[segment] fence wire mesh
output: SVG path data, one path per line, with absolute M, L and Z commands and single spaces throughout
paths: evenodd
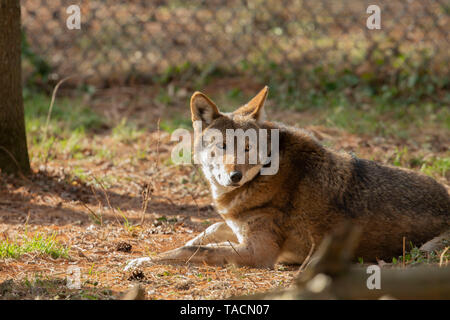
M 81 30 L 67 30 L 66 21 L 69 15 L 66 10 L 74 1 L 58 0 L 22 0 L 22 24 L 30 50 L 48 63 L 55 79 L 73 75 L 85 75 L 83 81 L 103 84 L 145 82 L 174 68 L 182 69 L 194 66 L 199 70 L 207 70 L 212 67 L 222 69 L 232 73 L 263 72 L 275 69 L 293 71 L 300 76 L 308 71 L 326 68 L 329 74 L 349 69 L 366 78 L 384 76 L 394 78 L 409 69 L 419 69 L 439 74 L 448 74 L 449 58 L 449 23 L 450 3 L 446 0 L 406 0 L 378 1 L 352 0 L 335 1 L 331 0 L 217 0 L 167 1 L 127 0 L 80 1 L 81 17 Z M 369 14 L 365 11 L 370 4 L 377 4 L 381 10 L 381 30 L 370 30 L 365 26 Z

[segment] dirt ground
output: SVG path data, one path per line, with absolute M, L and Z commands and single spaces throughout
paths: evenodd
M 26 253 L 17 258 L 0 258 L 0 299 L 117 299 L 134 284 L 140 283 L 145 290 L 146 299 L 219 299 L 289 286 L 298 267 L 278 265 L 274 270 L 185 264 L 181 265 L 155 265 L 126 273 L 123 268 L 130 259 L 153 255 L 180 246 L 220 218 L 213 208 L 207 185 L 196 167 L 174 165 L 170 161 L 172 143 L 168 132 L 154 129 L 159 119 L 170 113 L 172 109 L 155 105 L 144 107 L 136 101 L 136 109 L 125 109 L 130 117 L 153 125 L 136 138 L 119 140 L 106 133 L 92 134 L 83 142 L 81 151 L 84 156 L 76 159 L 60 151 L 55 151 L 55 156 L 46 163 L 37 159 L 31 159 L 34 174 L 29 178 L 0 175 L 0 240 L 19 239 L 25 234 L 55 234 L 59 244 L 69 249 L 67 257 L 53 258 L 46 254 Z M 410 153 L 422 152 L 419 141 L 424 132 L 420 132 L 408 141 L 350 134 L 344 130 L 320 126 L 308 126 L 314 135 L 325 144 L 337 149 L 355 152 L 360 157 L 392 164 L 399 146 L 407 146 Z M 120 94 L 112 97 L 107 91 L 93 105 L 99 113 L 119 118 L 123 114 Z M 273 113 L 274 118 L 293 124 L 308 120 L 309 112 L 296 112 L 291 110 Z M 448 155 L 448 141 L 445 132 L 432 139 L 432 155 Z M 66 286 L 75 267 L 80 269 L 81 289 L 70 289 Z M 95 157 L 96 145 L 115 152 L 109 157 Z M 449 177 L 444 174 L 434 176 L 442 183 L 449 185 Z M 182 116 L 189 117 L 189 110 L 184 110 Z M 116 101 L 108 106 L 108 101 Z

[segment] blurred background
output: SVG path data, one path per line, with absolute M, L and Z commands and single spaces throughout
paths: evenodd
M 366 27 L 371 1 L 359 0 L 281 0 L 179 1 L 175 0 L 81 1 L 81 30 L 70 30 L 66 27 L 67 9 L 73 2 L 64 0 L 28 0 L 22 2 L 23 46 L 23 72 L 27 113 L 38 129 L 39 124 L 35 119 L 46 116 L 50 94 L 58 81 L 70 76 L 57 93 L 62 97 L 55 106 L 54 119 L 74 122 L 73 127 L 97 130 L 111 130 L 118 125 L 154 130 L 158 125 L 169 133 L 178 127 L 190 128 L 189 98 L 193 91 L 200 90 L 211 96 L 223 110 L 231 110 L 244 103 L 264 85 L 270 85 L 268 111 L 270 118 L 294 125 L 343 130 L 349 133 L 377 139 L 382 143 L 391 138 L 389 145 L 396 148 L 390 162 L 398 157 L 401 165 L 421 167 L 424 161 L 409 159 L 410 155 L 398 155 L 404 147 L 444 152 L 444 177 L 449 166 L 448 153 L 450 123 L 449 116 L 449 24 L 450 2 L 442 0 L 376 1 L 381 10 L 381 30 L 371 30 Z
M 65 12 L 71 1 L 29 0 L 23 3 L 23 26 L 28 48 L 45 61 L 46 67 L 32 63 L 26 67 L 28 80 L 39 72 L 43 80 L 56 80 L 69 75 L 77 74 L 86 77 L 73 81 L 105 86 L 156 82 L 178 77 L 187 82 L 194 83 L 215 73 L 223 73 L 235 76 L 248 74 L 264 83 L 276 77 L 297 79 L 302 87 L 330 89 L 344 85 L 355 86 L 361 81 L 376 86 L 397 84 L 399 91 L 405 91 L 417 85 L 427 83 L 424 94 L 430 94 L 446 85 L 442 82 L 448 73 L 449 2 L 442 0 L 408 1 L 377 1 L 381 11 L 381 30 L 369 30 L 366 26 L 367 15 L 366 10 L 372 1 L 291 0 L 171 1 L 146 1 L 142 0 L 122 1 L 86 1 L 81 3 L 81 30 L 67 30 L 65 22 L 69 14 Z

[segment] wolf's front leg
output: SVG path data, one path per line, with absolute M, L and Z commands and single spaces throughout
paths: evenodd
M 196 237 L 186 243 L 186 246 L 199 245 L 204 245 L 212 243 L 230 242 L 237 243 L 237 237 L 225 222 L 219 222 L 210 226 L 204 231 Z
M 237 238 L 233 232 L 228 226 L 225 222 L 219 222 L 210 226 L 196 237 L 191 240 L 187 242 L 184 248 L 191 246 L 200 245 L 214 244 L 225 243 L 224 246 L 229 246 L 231 242 L 238 243 Z M 162 254 L 157 257 L 152 258 L 148 257 L 145 257 L 134 259 L 128 262 L 124 269 L 125 271 L 129 271 L 139 267 L 149 266 L 159 261 L 164 262 L 164 260 L 160 258 L 171 252 L 175 252 L 177 249 Z M 190 254 L 182 255 L 181 253 L 180 258 L 171 261 L 186 262 L 191 255 Z
M 219 265 L 234 264 L 238 266 L 263 267 L 273 267 L 280 253 L 280 248 L 273 234 L 268 233 L 260 233 L 252 237 L 248 238 L 242 243 L 234 245 L 231 242 L 227 243 L 200 245 L 187 245 L 158 255 L 153 262 L 166 263 L 184 263 L 188 262 L 195 263 L 205 263 L 211 265 Z

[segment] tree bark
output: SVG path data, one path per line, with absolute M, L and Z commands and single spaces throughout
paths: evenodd
M 20 0 L 1 0 L 0 3 L 0 168 L 2 172 L 29 174 L 30 168 L 25 130 L 24 111 L 22 93 L 21 64 L 21 33 L 20 10 Z

